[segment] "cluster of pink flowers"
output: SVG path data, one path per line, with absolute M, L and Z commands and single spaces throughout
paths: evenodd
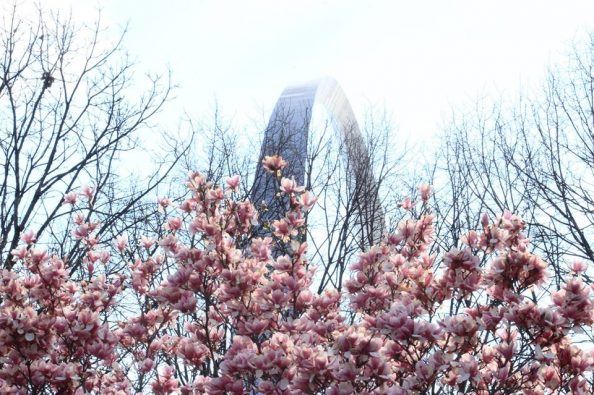
M 16 264 L 11 271 L 3 270 L 0 275 L 0 393 L 13 394 L 68 393 L 84 393 L 99 389 L 106 393 L 126 392 L 129 388 L 128 381 L 118 361 L 119 336 L 109 324 L 109 318 L 116 310 L 119 295 L 124 287 L 124 276 L 117 276 L 108 279 L 103 275 L 93 275 L 94 265 L 98 262 L 106 263 L 110 258 L 109 252 L 97 250 L 97 240 L 91 235 L 97 224 L 86 222 L 83 216 L 76 216 L 73 220 L 76 226 L 71 235 L 86 245 L 87 250 L 84 260 L 87 264 L 89 275 L 87 279 L 74 280 L 69 277 L 68 262 L 35 247 L 36 235 L 26 231 L 21 238 L 23 244 L 19 249 L 12 251 Z M 70 194 L 65 197 L 67 202 L 74 204 L 76 199 Z M 86 188 L 85 197 L 92 198 L 91 189 Z
M 529 242 L 523 235 L 524 222 L 508 212 L 492 221 L 483 216 L 482 229 L 470 231 L 463 239 L 464 248 L 430 256 L 434 225 L 431 214 L 409 219 L 352 263 L 343 292 L 331 288 L 315 294 L 315 266 L 308 261 L 305 234 L 307 212 L 316 204 L 312 194 L 282 174 L 287 163 L 279 157 L 265 157 L 264 168 L 279 181 L 278 195 L 287 209 L 282 217 L 262 224 L 251 202 L 235 200 L 241 179 L 237 176 L 227 179 L 223 187 L 212 184 L 199 172 L 188 176 L 189 198 L 176 205 L 167 198 L 158 202 L 167 216 L 164 237 L 137 240 L 145 251 L 129 264 L 129 272 L 105 278 L 100 267 L 132 250 L 125 235 L 109 243 L 113 251 L 102 250 L 93 235 L 97 225 L 77 215 L 73 235 L 86 245 L 86 275 L 77 280 L 70 277 L 68 263 L 35 247 L 35 233 L 24 233 L 22 247 L 13 252 L 17 263 L 12 271 L 3 271 L 0 286 L 0 392 L 5 393 L 122 393 L 139 392 L 197 394 L 402 394 L 449 393 L 500 394 L 593 393 L 594 352 L 576 343 L 584 329 L 590 331 L 594 320 L 591 290 L 582 280 L 584 264 L 574 263 L 569 279 L 558 290 L 538 300 L 535 293 L 546 295 L 546 263 L 530 252 Z M 66 194 L 65 202 L 76 205 L 78 195 L 92 201 L 93 190 L 87 187 L 81 194 Z M 420 204 L 429 207 L 430 187 L 420 187 Z M 269 237 L 254 236 L 255 225 L 269 230 Z M 404 209 L 411 210 L 416 203 L 407 198 Z

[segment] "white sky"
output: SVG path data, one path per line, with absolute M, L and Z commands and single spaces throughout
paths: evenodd
M 359 118 L 371 105 L 384 107 L 395 122 L 401 135 L 419 143 L 431 139 L 453 109 L 461 109 L 471 105 L 475 98 L 503 94 L 513 95 L 521 86 L 540 81 L 548 64 L 560 60 L 573 41 L 594 30 L 594 1 L 375 1 L 322 0 L 318 1 L 130 0 L 108 0 L 100 3 L 105 24 L 117 27 L 129 23 L 129 32 L 125 44 L 137 63 L 136 72 L 172 70 L 174 81 L 180 86 L 175 104 L 168 106 L 166 123 L 174 126 L 185 110 L 196 118 L 211 113 L 215 99 L 225 114 L 232 115 L 236 123 L 248 126 L 248 119 L 266 120 L 277 97 L 287 84 L 326 75 L 335 77 L 345 90 Z M 46 8 L 72 8 L 75 19 L 93 19 L 97 1 L 51 0 L 43 3 Z

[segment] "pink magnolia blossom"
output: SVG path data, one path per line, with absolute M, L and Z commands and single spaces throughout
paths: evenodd
M 159 373 L 158 378 L 152 385 L 152 389 L 154 393 L 159 395 L 166 394 L 170 394 L 178 390 L 178 384 L 177 380 L 173 376 L 173 369 L 170 367 L 164 367 Z
M 169 207 L 173 205 L 173 203 L 171 199 L 167 198 L 160 198 L 158 199 L 159 211 L 162 212 Z
M 401 206 L 404 210 L 409 211 L 413 208 L 413 203 L 409 197 L 407 197 L 402 201 Z
M 427 202 L 429 199 L 431 193 L 431 189 L 429 185 L 427 184 L 422 184 L 419 188 L 420 195 L 423 202 Z
M 238 175 L 234 175 L 236 176 L 229 177 L 225 180 L 227 188 L 232 191 L 237 191 L 239 187 L 241 179 L 242 178 Z
M 80 195 L 86 197 L 86 199 L 90 202 L 92 201 L 95 193 L 94 188 L 88 185 L 84 185 L 81 189 Z
M 262 161 L 263 166 L 268 172 L 275 173 L 279 172 L 287 166 L 287 162 L 283 160 L 280 156 L 275 155 L 273 156 L 266 156 Z
M 29 230 L 20 235 L 20 240 L 22 241 L 29 245 L 33 244 L 36 241 L 37 237 L 37 236 L 35 232 L 31 230 Z
M 147 250 L 151 248 L 155 243 L 155 240 L 149 237 L 145 236 L 144 235 L 141 239 L 140 244 L 143 248 Z
M 290 179 L 282 177 L 281 181 L 281 185 L 280 190 L 285 193 L 287 194 L 291 194 L 297 192 L 302 192 L 304 191 L 304 187 L 302 187 L 298 186 L 294 179 Z
M 575 261 L 577 262 L 573 262 L 570 266 L 570 270 L 574 273 L 578 274 L 583 273 L 587 270 L 587 264 L 582 261 Z
M 250 201 L 238 201 L 227 190 L 237 188 L 240 179 L 231 177 L 224 188 L 208 181 L 200 172 L 188 175 L 188 195 L 178 207 L 165 215 L 163 230 L 132 242 L 143 247 L 132 255 L 111 254 L 100 246 L 112 245 L 122 253 L 128 248 L 127 234 L 104 241 L 85 211 L 74 215 L 72 236 L 85 247 L 80 261 L 61 258 L 37 245 L 29 233 L 12 252 L 16 270 L 2 270 L 0 277 L 0 393 L 69 393 L 246 394 L 409 394 L 442 393 L 503 394 L 592 393 L 594 353 L 578 343 L 581 331 L 591 331 L 594 320 L 594 307 L 585 265 L 576 262 L 555 291 L 547 291 L 547 264 L 531 251 L 522 219 L 506 211 L 492 221 L 484 215 L 478 229 L 470 229 L 459 248 L 437 253 L 433 245 L 435 218 L 429 214 L 429 186 L 419 187 L 423 208 L 417 218 L 406 218 L 388 235 L 349 262 L 339 262 L 349 267 L 341 290 L 329 287 L 318 293 L 319 272 L 309 258 L 305 218 L 317 199 L 293 180 L 281 176 L 287 162 L 278 156 L 264 158 L 265 169 L 279 176 L 279 193 L 287 203 L 285 211 L 268 223 L 258 224 L 258 212 Z M 172 201 L 161 199 L 159 206 L 170 207 Z M 412 212 L 410 198 L 402 207 Z M 260 225 L 268 234 L 253 231 Z
M 318 198 L 312 195 L 309 191 L 306 191 L 301 195 L 299 203 L 303 207 L 304 211 L 310 211 L 313 207 L 317 201 Z
M 75 205 L 77 201 L 78 197 L 78 196 L 76 192 L 70 192 L 66 194 L 65 194 L 63 198 L 63 204 Z
M 115 242 L 115 246 L 120 253 L 123 253 L 126 248 L 127 248 L 128 244 L 128 239 L 126 235 L 118 235 L 116 238 Z
M 165 229 L 172 231 L 176 231 L 182 228 L 182 224 L 183 226 L 181 218 L 177 217 L 170 219 L 165 226 Z

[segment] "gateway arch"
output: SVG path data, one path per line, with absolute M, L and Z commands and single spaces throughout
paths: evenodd
M 357 243 L 361 250 L 379 241 L 383 233 L 385 224 L 384 214 L 378 196 L 378 184 L 373 175 L 371 159 L 350 104 L 340 86 L 333 78 L 323 79 L 288 87 L 283 91 L 275 106 L 266 129 L 251 195 L 252 202 L 275 202 L 261 216 L 262 222 L 278 219 L 282 210 L 278 205 L 283 203 L 274 198 L 278 187 L 276 179 L 262 168 L 260 160 L 269 155 L 280 155 L 289 163 L 282 176 L 293 177 L 302 186 L 306 181 L 307 148 L 310 135 L 310 125 L 312 118 L 312 110 L 314 106 L 323 106 L 330 116 L 331 125 L 336 129 L 336 134 L 340 139 L 341 155 L 348 177 L 348 189 L 351 200 L 354 222 L 358 229 Z

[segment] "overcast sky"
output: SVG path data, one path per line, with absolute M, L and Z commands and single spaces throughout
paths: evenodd
M 594 1 L 419 1 L 227 1 L 221 0 L 205 1 L 108 0 L 100 2 L 104 23 L 116 29 L 128 24 L 129 30 L 125 44 L 138 64 L 136 71 L 161 71 L 169 67 L 179 88 L 175 105 L 170 115 L 178 116 L 177 109 L 195 116 L 207 115 L 216 100 L 225 113 L 233 116 L 237 123 L 268 116 L 278 96 L 287 84 L 326 75 L 335 77 L 345 90 L 358 116 L 371 106 L 386 107 L 401 134 L 419 142 L 433 137 L 453 109 L 462 109 L 470 105 L 476 97 L 491 97 L 502 93 L 513 96 L 519 88 L 542 80 L 547 65 L 559 61 L 572 43 L 594 29 Z M 44 3 L 48 7 L 66 9 L 72 6 L 75 19 L 93 19 L 98 2 L 93 1 L 52 0 Z

